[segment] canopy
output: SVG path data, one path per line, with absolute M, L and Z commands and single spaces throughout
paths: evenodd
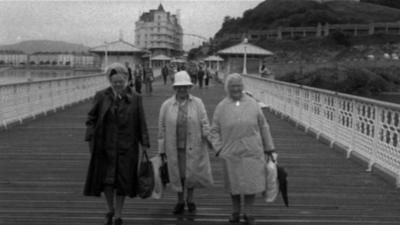
M 218 51 L 218 54 L 223 55 L 242 55 L 246 53 L 246 55 L 265 56 L 273 55 L 273 53 L 272 52 L 262 48 L 249 43 L 246 40 L 241 43 L 227 48 L 222 50 Z
M 171 59 L 171 58 L 167 56 L 160 54 L 162 55 L 158 55 L 151 58 L 151 60 L 168 61 L 172 60 Z
M 213 56 L 209 56 L 204 59 L 204 61 L 223 61 L 223 59 L 221 57 L 212 55 Z

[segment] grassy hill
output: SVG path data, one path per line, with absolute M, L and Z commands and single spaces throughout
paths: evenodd
M 323 24 L 326 23 L 335 24 L 358 23 L 383 22 L 392 22 L 400 20 L 400 9 L 370 3 L 360 2 L 346 2 L 344 1 L 320 3 L 306 0 L 302 1 L 296 0 L 266 0 L 253 9 L 248 10 L 244 12 L 242 18 L 234 18 L 226 17 L 221 29 L 216 34 L 216 38 L 224 33 L 241 32 L 251 29 L 271 29 L 280 26 L 314 26 L 319 23 Z
M 89 48 L 87 46 L 60 41 L 40 40 L 31 40 L 29 41 L 25 41 L 18 43 L 10 45 L 6 45 L 0 46 L 0 50 L 11 50 L 22 51 L 28 54 L 30 54 L 36 52 L 87 52 Z

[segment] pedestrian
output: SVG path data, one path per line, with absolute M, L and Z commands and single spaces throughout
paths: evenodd
M 84 195 L 89 196 L 99 196 L 104 193 L 109 212 L 105 216 L 105 225 L 122 225 L 122 213 L 124 202 L 126 196 L 133 198 L 137 195 L 137 185 L 138 179 L 137 172 L 137 168 L 139 161 L 139 143 L 142 147 L 143 151 L 147 151 L 149 147 L 149 139 L 145 117 L 143 109 L 141 96 L 136 94 L 128 85 L 128 72 L 122 64 L 115 63 L 110 66 L 106 74 L 111 86 L 96 93 L 93 105 L 88 114 L 86 122 L 86 133 L 85 140 L 89 142 L 91 157 L 84 190 Z
M 205 87 L 208 87 L 210 78 L 211 78 L 211 71 L 209 67 L 206 67 L 205 74 L 204 83 L 205 81 Z
M 128 85 L 131 87 L 133 87 L 134 83 L 133 75 L 131 67 L 129 66 L 129 62 L 125 62 L 125 65 L 128 72 Z
M 162 69 L 162 75 L 164 83 L 165 86 L 167 84 L 167 80 L 169 72 L 168 66 L 165 64 Z
M 199 68 L 197 74 L 197 78 L 199 85 L 200 88 L 204 87 L 203 86 L 203 79 L 204 81 L 205 72 L 203 67 L 200 63 Z
M 145 91 L 147 95 L 151 95 L 153 91 L 152 84 L 153 80 L 154 82 L 154 77 L 153 72 L 151 67 L 145 66 L 144 73 L 143 81 L 145 85 Z
M 207 142 L 207 137 L 209 133 L 209 122 L 205 108 L 201 99 L 190 94 L 189 91 L 193 85 L 187 72 L 181 71 L 175 74 L 173 86 L 175 94 L 164 102 L 161 107 L 159 117 L 158 151 L 162 157 L 167 159 L 168 165 L 168 170 L 171 188 L 177 192 L 177 202 L 173 211 L 174 214 L 180 214 L 184 213 L 185 203 L 189 212 L 193 212 L 197 209 L 194 200 L 194 188 L 200 188 L 211 187 L 213 184 L 213 180 L 208 152 L 209 146 Z M 186 202 L 185 199 L 185 188 L 186 190 Z
M 243 218 L 247 224 L 254 224 L 255 220 L 252 214 L 252 209 L 255 199 L 256 194 L 265 191 L 265 158 L 264 154 L 267 154 L 275 148 L 268 124 L 258 103 L 253 99 L 243 93 L 243 84 L 242 77 L 238 74 L 232 74 L 227 77 L 225 88 L 227 95 L 217 106 L 214 113 L 209 138 L 218 156 L 223 159 L 224 164 L 225 190 L 231 195 L 232 207 L 232 214 L 228 221 L 232 223 L 239 223 L 241 210 L 241 196 L 244 195 L 244 213 Z
M 134 86 L 135 86 L 135 90 L 137 93 L 141 93 L 143 78 L 143 70 L 140 65 L 141 64 L 137 64 L 134 72 L 135 81 Z
M 272 72 L 272 71 L 268 69 L 266 65 L 263 63 L 260 69 L 260 71 L 261 77 L 268 78 L 272 78 L 273 73 Z

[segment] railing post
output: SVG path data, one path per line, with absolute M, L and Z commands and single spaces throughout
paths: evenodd
M 351 136 L 351 142 L 349 147 L 347 150 L 346 158 L 350 158 L 352 152 L 355 148 L 355 139 L 359 136 L 357 135 L 356 135 L 358 131 L 357 128 L 357 104 L 355 100 L 352 100 L 352 110 L 351 131 L 352 129 Z
M 382 111 L 381 107 L 375 106 L 374 107 L 374 112 L 375 110 L 374 116 L 375 116 L 374 120 L 373 129 L 373 141 L 371 158 L 370 158 L 367 170 L 369 172 L 373 171 L 372 170 L 373 165 L 376 163 L 377 159 L 377 153 L 379 138 L 380 129 L 381 125 L 380 118 L 382 118 Z
M 339 118 L 339 102 L 338 104 L 339 99 L 337 95 L 333 96 L 333 114 L 332 118 L 333 124 L 333 135 L 332 139 L 330 143 L 330 148 L 333 148 L 334 144 L 337 142 L 338 136 Z

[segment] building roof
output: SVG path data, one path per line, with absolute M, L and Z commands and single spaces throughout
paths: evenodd
M 272 52 L 262 48 L 249 43 L 248 43 L 246 39 L 241 43 L 222 50 L 218 51 L 218 54 L 223 55 L 235 55 L 239 54 L 242 55 L 246 52 L 247 55 L 255 55 L 262 56 L 273 55 L 273 53 Z
M 204 59 L 204 61 L 223 61 L 223 59 L 222 58 L 218 56 L 212 55 L 213 56 L 209 56 Z
M 162 55 L 158 55 L 151 58 L 151 60 L 155 60 L 166 61 L 170 61 L 171 59 L 171 58 L 167 56 L 160 54 Z
M 158 11 L 165 11 L 161 3 L 160 4 L 158 8 Z
M 120 40 L 109 43 L 99 46 L 89 49 L 89 52 L 98 53 L 103 53 L 106 51 L 111 52 L 138 53 L 143 53 L 147 52 L 143 49 L 138 48 L 131 44 L 121 39 Z

